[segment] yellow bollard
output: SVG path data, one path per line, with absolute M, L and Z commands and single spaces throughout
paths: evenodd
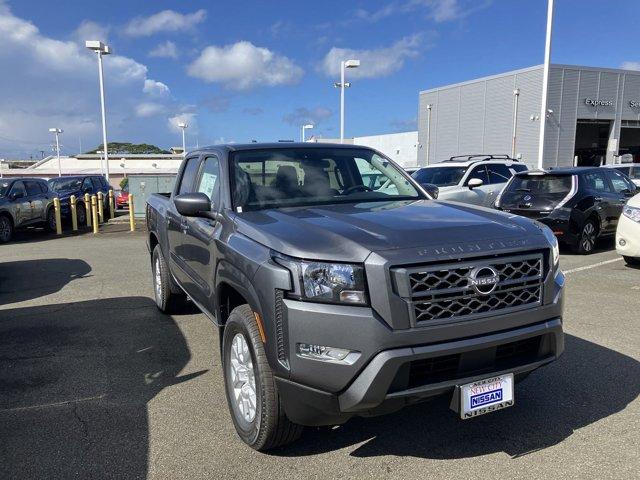
M 61 209 L 59 197 L 55 197 L 54 200 L 54 212 L 55 214 L 56 232 L 59 235 L 63 234 L 62 233 L 61 210 Z
M 129 209 L 130 231 L 135 231 L 135 227 L 134 208 L 134 198 L 133 194 L 129 194 Z
M 115 216 L 114 212 L 115 210 L 114 201 L 115 201 L 114 197 L 114 193 L 112 189 L 109 189 L 108 195 L 110 219 L 113 219 Z
M 77 213 L 77 204 L 75 195 L 71 195 L 70 198 L 70 207 L 72 223 L 72 229 L 74 232 L 78 230 Z
M 85 209 L 86 225 L 89 227 L 93 226 L 92 225 L 92 221 L 91 202 L 90 196 L 87 192 L 84 195 L 84 205 Z
M 104 222 L 104 210 L 103 212 L 104 206 L 104 196 L 102 192 L 98 192 L 97 196 L 98 204 L 98 211 L 99 219 L 100 223 Z
M 99 222 L 98 221 L 97 199 L 96 195 L 92 195 L 94 196 L 91 196 L 91 211 L 93 228 L 93 232 L 94 234 L 98 233 Z

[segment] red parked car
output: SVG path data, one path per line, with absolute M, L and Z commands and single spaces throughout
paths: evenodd
M 115 201 L 116 205 L 116 209 L 128 209 L 129 207 L 129 202 L 128 204 L 129 197 L 129 193 L 127 189 L 120 191 L 116 193 Z

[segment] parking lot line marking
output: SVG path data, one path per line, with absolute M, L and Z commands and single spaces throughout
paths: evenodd
M 621 256 L 620 258 L 617 258 L 600 262 L 590 265 L 575 268 L 564 271 L 565 276 L 566 275 L 586 270 L 609 264 L 623 260 Z
M 101 395 L 90 397 L 85 397 L 77 399 L 58 402 L 46 404 L 42 404 L 22 407 L 17 407 L 5 409 L 0 408 L 0 412 L 12 412 L 30 410 L 43 408 L 63 406 L 66 405 L 102 399 L 106 395 L 101 393 Z

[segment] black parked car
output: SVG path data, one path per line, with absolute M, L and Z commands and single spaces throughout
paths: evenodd
M 49 187 L 59 195 L 61 206 L 61 213 L 63 217 L 70 217 L 70 196 L 75 195 L 77 199 L 77 208 L 76 208 L 78 223 L 83 226 L 86 222 L 86 216 L 89 206 L 85 206 L 84 201 L 84 194 L 97 195 L 100 191 L 104 195 L 103 199 L 105 211 L 108 207 L 108 192 L 110 188 L 105 176 L 95 175 L 87 175 L 85 176 L 67 176 L 54 178 L 49 180 Z
M 561 243 L 568 245 L 577 253 L 588 254 L 593 251 L 596 240 L 600 237 L 615 234 L 618 221 L 627 200 L 638 192 L 638 188 L 627 176 L 616 170 L 593 167 L 580 167 L 518 173 L 509 182 L 494 204 L 497 209 L 535 219 L 550 227 Z

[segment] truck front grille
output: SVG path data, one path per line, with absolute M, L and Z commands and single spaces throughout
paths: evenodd
M 538 251 L 526 255 L 473 260 L 444 264 L 439 264 L 395 270 L 399 294 L 406 297 L 410 303 L 414 324 L 419 325 L 436 322 L 471 318 L 475 316 L 489 315 L 495 312 L 533 307 L 541 303 L 544 277 L 544 255 Z M 483 285 L 477 282 L 492 282 Z

